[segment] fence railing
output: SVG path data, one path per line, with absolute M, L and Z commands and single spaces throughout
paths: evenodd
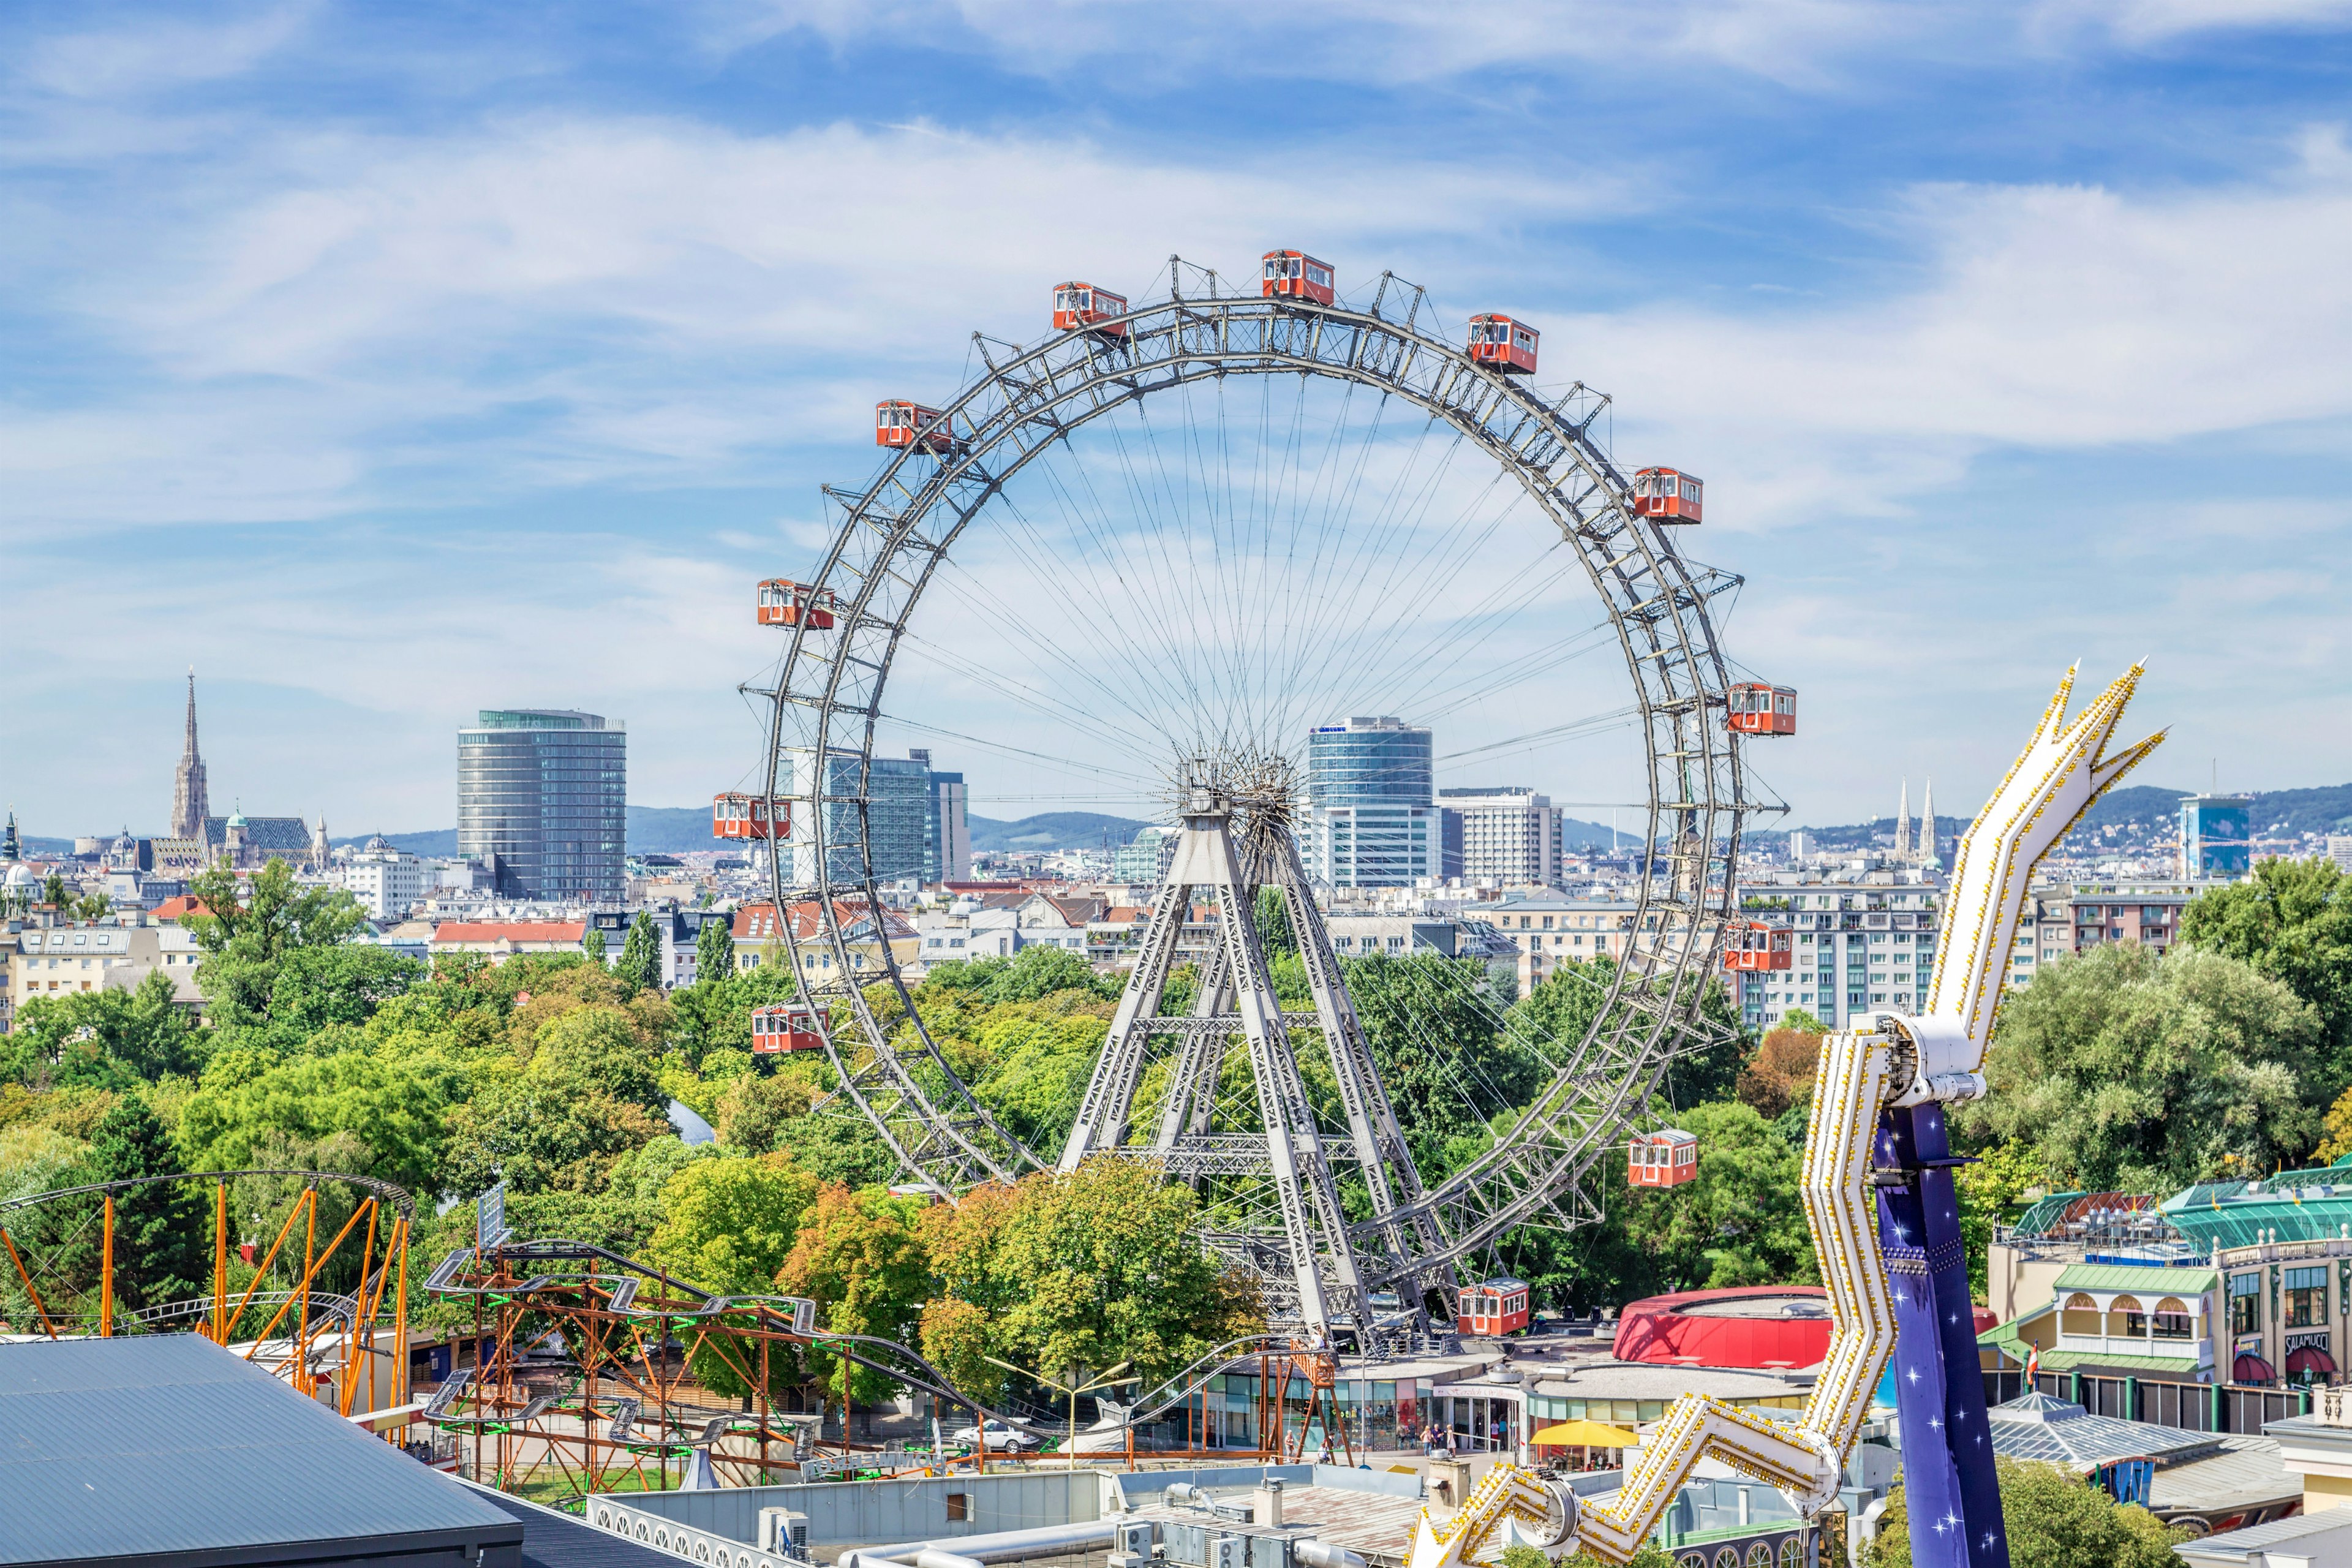
M 2036 1391 L 2082 1405 L 2089 1413 L 2189 1431 L 2259 1435 L 2264 1423 L 2311 1413 L 2313 1391 L 2259 1385 L 2215 1384 L 2172 1380 L 2067 1373 L 2044 1373 L 2033 1381 Z M 1987 1403 L 1996 1405 L 2020 1396 L 2026 1391 L 2024 1373 L 2016 1369 L 1983 1372 Z

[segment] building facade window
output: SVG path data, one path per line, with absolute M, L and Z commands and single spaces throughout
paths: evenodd
M 2294 1328 L 2322 1326 L 2327 1322 L 2327 1272 L 2325 1267 L 2288 1268 L 2285 1272 L 2285 1327 Z
M 2260 1297 L 2262 1283 L 2259 1272 L 2231 1276 L 2229 1286 L 2231 1331 L 2233 1335 L 2260 1332 L 2262 1326 Z

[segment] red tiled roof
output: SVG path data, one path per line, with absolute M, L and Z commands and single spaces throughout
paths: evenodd
M 211 912 L 207 906 L 193 896 L 182 895 L 164 901 L 152 912 L 158 921 L 173 921 L 189 915 L 210 916 Z
M 738 941 L 772 941 L 781 938 L 772 901 L 740 906 L 735 913 L 731 934 Z M 854 940 L 870 940 L 867 907 L 862 900 L 835 900 L 835 921 L 850 932 Z M 821 906 L 816 900 L 804 900 L 790 905 L 793 939 L 807 942 L 819 934 Z M 914 929 L 898 915 L 884 910 L 885 928 L 889 938 L 898 939 L 914 936 Z
M 578 943 L 584 938 L 584 922 L 530 921 L 501 922 L 445 921 L 435 929 L 433 940 L 435 943 L 489 943 L 502 941 L 517 943 Z

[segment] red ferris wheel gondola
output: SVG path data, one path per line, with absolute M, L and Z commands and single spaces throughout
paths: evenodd
M 1262 270 L 1262 296 L 1300 299 L 1327 307 L 1336 301 L 1336 275 L 1330 265 L 1297 250 L 1276 250 L 1265 254 Z
M 795 626 L 804 622 L 814 630 L 830 630 L 834 626 L 837 603 L 833 590 L 810 587 L 786 579 L 770 579 L 759 584 L 757 601 L 757 622 L 762 626 Z
M 768 798 L 739 792 L 727 792 L 714 795 L 713 820 L 713 837 L 739 839 L 765 839 L 774 837 L 789 837 L 791 819 L 789 802 L 776 802 L 774 817 L 772 823 Z
M 1633 1134 L 1629 1146 L 1629 1183 L 1634 1186 L 1674 1187 L 1696 1179 L 1699 1152 L 1697 1137 L 1680 1129 L 1668 1128 Z
M 1727 727 L 1738 733 L 1763 736 L 1793 734 L 1796 730 L 1796 689 L 1762 682 L 1739 682 L 1727 688 Z
M 1634 514 L 1658 522 L 1696 524 L 1702 521 L 1703 482 L 1696 477 L 1669 468 L 1641 468 L 1634 476 L 1633 496 Z
M 1514 319 L 1501 314 L 1490 313 L 1471 317 L 1467 350 L 1474 362 L 1491 364 L 1498 370 L 1512 374 L 1533 374 L 1537 368 L 1538 331 Z
M 877 445 L 893 447 L 917 447 L 937 453 L 951 452 L 957 443 L 940 411 L 906 400 L 886 400 L 877 405 Z
M 1124 339 L 1129 333 L 1128 324 L 1121 318 L 1127 314 L 1129 303 L 1125 297 L 1084 282 L 1073 281 L 1057 286 L 1055 291 L 1053 323 L 1057 331 L 1088 328 L 1106 337 Z
M 1790 970 L 1794 965 L 1790 933 L 1787 928 L 1772 926 L 1761 921 L 1736 921 L 1727 928 L 1724 952 L 1724 967 L 1728 971 L 1746 973 Z
M 753 1054 L 770 1054 L 824 1049 L 824 1037 L 819 1027 L 814 1008 L 807 1004 L 793 1002 L 765 1005 L 754 1010 L 751 1016 Z

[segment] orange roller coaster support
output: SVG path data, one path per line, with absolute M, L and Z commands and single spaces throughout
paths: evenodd
M 112 1331 L 114 1199 L 110 1192 L 104 1196 L 102 1258 L 101 1267 L 100 1337 L 110 1337 Z
M 298 1287 L 257 1336 L 254 1350 L 248 1352 L 246 1359 L 250 1360 L 289 1310 L 299 1301 L 302 1307 L 301 1328 L 294 1347 L 296 1356 L 307 1356 L 307 1328 L 309 1295 L 315 1274 L 334 1254 L 362 1215 L 373 1211 L 375 1200 L 370 1197 L 347 1221 L 322 1254 L 310 1248 L 311 1259 Z M 305 1371 L 297 1385 L 309 1394 L 308 1374 Z M 309 1194 L 314 1211 L 316 1195 L 314 1191 Z
M 360 1332 L 364 1323 L 367 1332 L 370 1376 L 373 1381 L 373 1301 L 369 1300 L 366 1288 L 369 1262 L 372 1257 L 377 1224 L 374 1203 L 368 1203 L 369 1218 L 360 1258 L 360 1285 L 354 1300 L 354 1321 L 348 1324 L 344 1337 L 343 1385 L 339 1404 L 339 1413 L 349 1418 L 357 1391 L 356 1366 Z
M 41 1321 L 44 1330 L 52 1340 L 57 1339 L 57 1333 L 32 1279 L 5 1228 L 0 1226 L 0 1247 L 5 1247 L 26 1289 L 31 1302 Z
M 216 1183 L 215 1247 L 211 1337 L 216 1344 L 226 1344 L 226 1262 L 227 1255 L 226 1183 Z
M 246 1308 L 251 1301 L 292 1229 L 296 1220 L 304 1212 L 305 1203 L 299 1201 L 289 1208 L 287 1218 L 235 1310 L 230 1313 L 220 1340 L 225 1345 Z

